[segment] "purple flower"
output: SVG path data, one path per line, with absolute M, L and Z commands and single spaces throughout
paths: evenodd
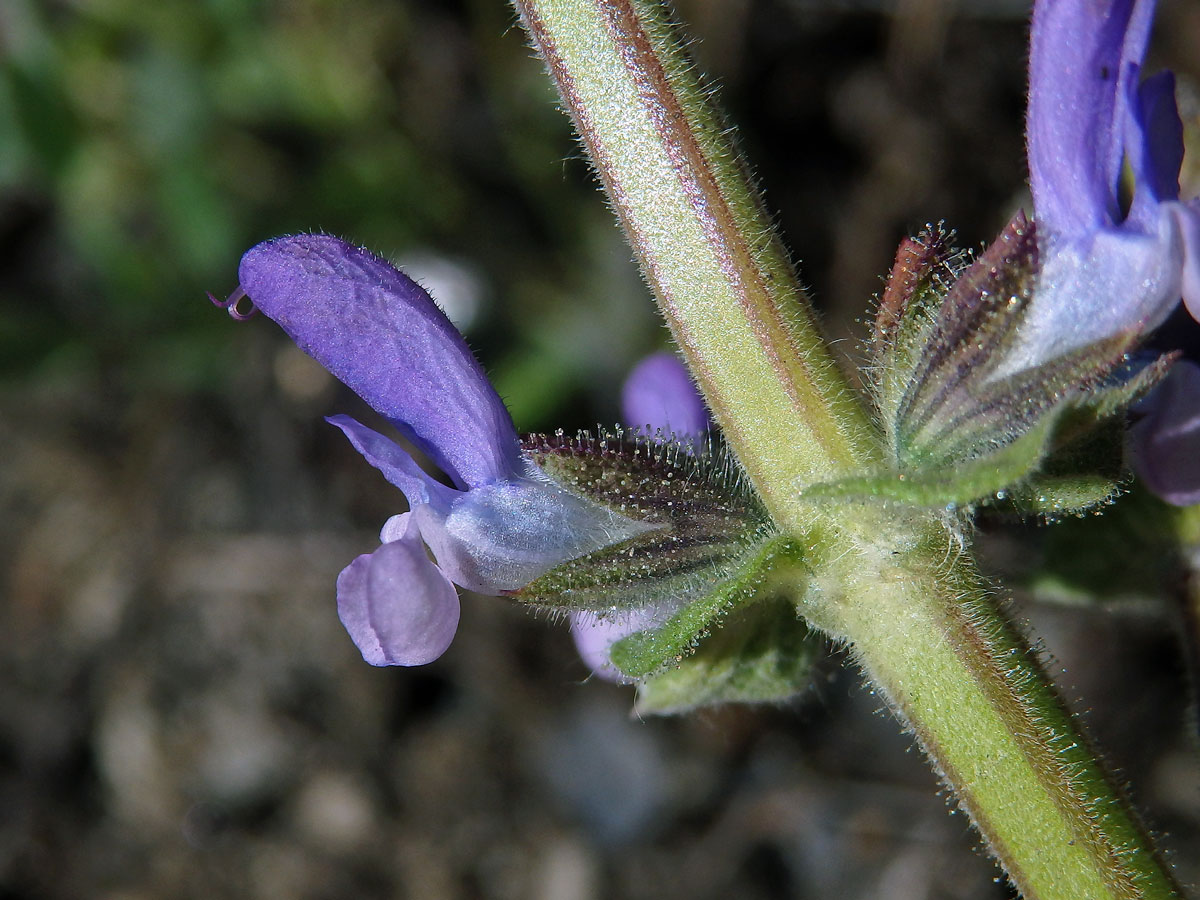
M 482 593 L 497 594 L 518 589 L 562 563 L 647 531 L 649 527 L 558 487 L 524 456 L 511 417 L 460 335 L 421 287 L 385 262 L 334 237 L 299 234 L 266 242 L 247 251 L 238 270 L 242 290 L 303 349 L 369 404 L 452 480 L 451 487 L 426 474 L 403 446 L 347 416 L 330 417 L 360 453 L 405 495 L 411 509 L 384 524 L 380 548 L 353 561 L 338 577 L 338 614 L 366 661 L 375 665 L 420 665 L 436 659 L 448 648 L 459 622 L 459 604 L 454 584 Z
M 1099 340 L 1124 333 L 1142 334 L 1161 323 L 1182 296 L 1194 315 L 1200 315 L 1200 205 L 1180 202 L 1178 177 L 1183 154 L 1182 127 L 1175 104 L 1173 75 L 1166 71 L 1142 80 L 1141 69 L 1154 11 L 1154 0 L 1037 0 L 1033 14 L 1027 130 L 1030 176 L 1043 265 L 1034 299 L 1015 345 L 994 377 L 1017 373 Z M 1133 194 L 1128 210 L 1123 210 L 1117 189 L 1123 166 L 1127 161 L 1133 174 Z
M 646 357 L 631 372 L 624 385 L 622 393 L 622 412 L 625 423 L 652 436 L 659 430 L 665 436 L 674 435 L 699 441 L 711 425 L 707 408 L 695 387 L 689 372 L 676 355 L 668 352 L 659 352 Z
M 1134 467 L 1150 489 L 1167 502 L 1179 506 L 1200 504 L 1200 367 L 1189 361 L 1181 361 L 1174 366 L 1166 379 L 1142 405 L 1145 415 L 1131 429 L 1131 443 Z
M 625 423 L 650 435 L 658 433 L 684 440 L 691 439 L 697 449 L 710 425 L 708 410 L 684 364 L 673 353 L 661 352 L 646 357 L 631 372 L 622 390 L 622 412 Z M 572 612 L 571 617 L 571 632 L 580 656 L 596 675 L 607 680 L 619 682 L 629 681 L 610 662 L 609 651 L 613 644 L 633 633 L 661 625 L 677 610 L 673 604 L 666 603 L 618 611 L 602 616 L 586 612 Z

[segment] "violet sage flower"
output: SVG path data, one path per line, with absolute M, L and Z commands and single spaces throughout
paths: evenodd
M 451 479 L 452 487 L 428 475 L 402 445 L 343 414 L 329 418 L 367 460 L 406 496 L 410 510 L 387 521 L 381 533 L 382 547 L 355 559 L 337 578 L 338 614 L 366 661 L 374 665 L 420 665 L 438 658 L 450 645 L 460 617 L 455 585 L 489 595 L 515 591 L 563 563 L 654 529 L 556 485 L 524 454 L 509 413 L 458 332 L 421 287 L 381 259 L 338 239 L 323 235 L 295 235 L 264 242 L 245 253 L 239 269 L 240 289 L 305 351 L 356 393 Z
M 1200 204 L 1180 202 L 1178 178 L 1183 155 L 1182 128 L 1175 102 L 1173 74 L 1164 71 L 1142 80 L 1141 69 L 1155 8 L 1155 0 L 1037 0 L 1033 12 L 1027 133 L 1030 176 L 1042 264 L 1033 304 L 1009 353 L 993 378 L 1024 371 L 1079 348 L 1124 332 L 1142 335 L 1161 323 L 1182 297 L 1194 315 L 1200 315 Z M 1127 210 L 1122 207 L 1118 187 L 1126 162 L 1134 176 L 1132 198 Z
M 691 374 L 676 354 L 668 352 L 658 352 L 645 357 L 631 371 L 622 388 L 622 416 L 627 426 L 637 429 L 650 436 L 660 433 L 664 439 L 673 437 L 698 444 L 710 427 L 711 422 L 708 410 L 693 381 Z
M 1164 381 L 1142 404 L 1143 417 L 1132 426 L 1131 435 L 1134 467 L 1147 486 L 1157 495 L 1173 505 L 1186 506 L 1200 503 L 1200 367 L 1188 360 L 1177 362 Z

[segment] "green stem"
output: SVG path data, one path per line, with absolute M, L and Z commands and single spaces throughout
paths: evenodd
M 866 415 L 833 362 L 783 248 L 691 66 L 655 6 L 621 0 L 516 0 L 516 5 L 563 98 L 674 335 L 725 434 L 739 447 L 741 463 L 764 492 L 785 491 L 859 467 L 874 453 L 874 440 Z
M 1029 899 L 1176 898 L 1178 889 L 1071 721 L 1027 645 L 998 612 L 955 539 L 958 527 L 930 515 L 861 503 L 824 506 L 800 496 L 805 486 L 860 474 L 879 456 L 877 439 L 863 408 L 836 369 L 762 204 L 660 6 L 641 0 L 513 0 L 579 132 L 670 326 L 732 448 L 784 534 L 809 550 L 797 603 L 803 616 L 849 646 L 865 672 L 912 731 L 1010 876 Z
M 817 576 L 798 588 L 801 612 L 815 625 L 848 644 L 859 665 L 915 737 L 1025 898 L 1116 900 L 1180 897 L 1179 889 L 1137 821 L 1053 689 L 1024 638 L 1007 622 L 960 548 L 946 545 L 946 530 L 927 524 L 923 541 L 905 544 L 922 529 L 916 523 L 887 537 L 878 529 L 847 552 L 844 532 L 816 551 L 813 563 Z

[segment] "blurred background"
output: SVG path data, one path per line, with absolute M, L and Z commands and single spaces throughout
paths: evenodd
M 635 719 L 630 689 L 589 681 L 564 628 L 492 598 L 465 597 L 462 631 L 445 658 L 423 669 L 376 670 L 363 663 L 335 618 L 333 580 L 403 502 L 321 417 L 363 407 L 262 318 L 237 325 L 204 298 L 232 290 L 241 252 L 277 233 L 324 229 L 407 265 L 462 327 L 525 431 L 615 422 L 622 374 L 667 338 L 538 64 L 502 0 L 85 0 L 5 0 L 0 7 L 0 898 L 662 898 L 1002 898 L 1011 895 L 907 738 L 834 650 L 818 668 L 811 691 L 784 708 L 722 708 L 680 719 Z M 974 249 L 1027 199 L 1022 134 L 1027 1 L 1010 0 L 680 0 L 701 66 L 713 75 L 830 330 L 848 358 L 900 237 L 942 218 Z M 1111 515 L 1047 529 L 995 520 L 980 535 L 987 561 L 1019 586 L 1014 611 L 1043 641 L 1046 658 L 1190 884 L 1200 880 L 1200 772 L 1175 608 L 1183 573 L 1166 535 L 1145 525 L 1159 511 L 1135 497 Z M 1177 70 L 1185 115 L 1200 122 L 1200 5 L 1164 0 L 1151 61 Z

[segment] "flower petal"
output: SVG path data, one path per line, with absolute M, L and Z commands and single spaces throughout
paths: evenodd
M 1134 467 L 1138 474 L 1156 494 L 1171 504 L 1185 506 L 1200 503 L 1200 366 L 1184 360 L 1176 364 L 1166 379 L 1142 404 L 1149 412 L 1131 428 L 1131 442 Z
M 1125 102 L 1122 80 L 1136 75 L 1136 66 L 1143 57 L 1153 14 L 1154 0 L 1044 0 L 1035 4 L 1031 35 L 1030 84 L 1027 131 L 1031 184 L 1038 223 L 1044 234 L 1077 234 L 1119 222 L 1116 189 L 1123 155 Z M 1135 63 L 1132 73 L 1126 63 Z
M 407 533 L 411 516 L 410 511 L 392 516 L 386 520 L 380 531 L 380 543 L 388 543 L 402 539 Z
M 356 450 L 392 484 L 401 490 L 410 504 L 432 503 L 441 508 L 448 507 L 452 497 L 458 492 L 438 482 L 422 470 L 409 453 L 398 444 L 385 436 L 363 425 L 348 415 L 327 416 L 326 421 L 342 430 Z
M 1189 203 L 1174 203 L 1165 205 L 1167 214 L 1175 218 L 1182 239 L 1183 259 L 1181 281 L 1181 292 L 1185 303 L 1193 318 L 1200 320 L 1200 199 L 1195 198 Z
M 1044 257 L 1044 266 L 1036 284 L 1034 301 L 1003 361 L 989 377 L 990 382 L 1030 369 L 1092 343 L 1124 333 L 1145 333 L 1160 324 L 1179 302 L 1184 241 L 1175 216 L 1159 215 L 1154 234 L 1142 234 L 1126 228 L 1108 228 L 1053 243 Z
M 449 646 L 457 629 L 460 613 L 459 599 L 453 586 L 428 558 L 413 531 L 410 537 L 384 544 L 371 554 L 360 556 L 340 574 L 337 584 L 338 615 L 366 661 L 375 666 L 392 665 L 415 666 L 431 662 L 441 656 Z
M 359 556 L 339 574 L 336 587 L 339 618 L 366 662 L 372 665 L 381 666 L 388 664 L 382 646 L 374 629 L 370 623 L 368 590 L 367 585 L 372 555 L 366 554 Z
M 686 367 L 674 354 L 663 352 L 648 356 L 635 367 L 624 384 L 622 395 L 623 420 L 631 427 L 646 429 L 651 435 L 660 430 L 665 434 L 674 434 L 680 437 L 702 435 L 711 427 L 708 411 Z
M 461 336 L 422 288 L 384 261 L 339 239 L 324 235 L 294 235 L 258 244 L 244 255 L 239 270 L 240 283 L 257 308 L 278 323 L 301 348 L 362 397 L 424 451 L 463 488 L 505 478 L 520 469 L 519 442 L 509 414 Z
M 1184 153 L 1183 128 L 1176 104 L 1174 74 L 1164 70 L 1149 78 L 1138 87 L 1129 104 L 1130 113 L 1127 126 L 1127 149 L 1135 184 L 1135 191 L 1127 222 L 1144 230 L 1152 229 L 1161 203 L 1178 200 L 1179 194 L 1179 175 Z

